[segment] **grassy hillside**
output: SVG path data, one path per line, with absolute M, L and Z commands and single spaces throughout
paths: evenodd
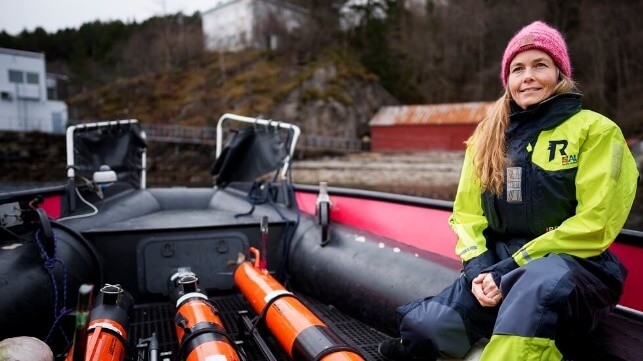
M 81 120 L 100 120 L 126 118 L 136 118 L 145 123 L 161 123 L 187 125 L 213 125 L 222 113 L 229 112 L 252 116 L 259 115 L 274 116 L 276 107 L 288 99 L 292 100 L 292 95 L 295 91 L 299 108 L 318 101 L 327 102 L 332 100 L 348 107 L 361 100 L 346 93 L 350 84 L 357 83 L 378 86 L 377 77 L 368 73 L 352 56 L 329 50 L 319 56 L 318 60 L 304 65 L 294 64 L 288 57 L 268 52 L 252 50 L 235 53 L 209 54 L 198 61 L 151 75 L 117 79 L 113 83 L 80 94 L 69 99 L 70 118 Z M 309 84 L 317 71 L 328 67 L 334 68 L 333 74 L 322 84 Z

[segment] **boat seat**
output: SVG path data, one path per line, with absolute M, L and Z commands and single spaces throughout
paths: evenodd
M 84 232 L 99 232 L 138 230 L 166 229 L 259 224 L 262 216 L 268 216 L 271 223 L 282 222 L 280 215 L 271 205 L 255 205 L 255 211 L 250 214 L 245 215 L 253 207 L 246 199 L 246 192 L 229 187 L 224 189 L 202 188 L 195 189 L 179 188 L 140 190 L 132 190 L 97 203 L 100 216 L 74 219 L 65 222 Z M 88 212 L 86 208 L 78 210 L 76 214 Z

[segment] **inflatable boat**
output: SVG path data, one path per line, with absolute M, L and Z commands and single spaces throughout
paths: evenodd
M 386 193 L 333 187 L 321 181 L 319 186 L 292 184 L 290 170 L 300 129 L 288 123 L 226 114 L 218 121 L 216 160 L 211 169 L 214 181 L 211 188 L 148 188 L 146 184 L 146 138 L 136 119 L 83 124 L 70 127 L 67 132 L 67 184 L 0 194 L 0 339 L 30 335 L 46 342 L 58 360 L 384 360 L 377 352 L 378 343 L 397 334 L 394 307 L 438 293 L 460 275 L 461 264 L 454 252 L 456 238 L 447 221 L 453 207 L 450 202 Z M 611 248 L 629 269 L 625 292 L 614 312 L 597 327 L 582 353 L 581 359 L 640 360 L 643 354 L 643 232 L 623 229 Z M 466 358 L 475 361 L 485 342 L 480 342 Z

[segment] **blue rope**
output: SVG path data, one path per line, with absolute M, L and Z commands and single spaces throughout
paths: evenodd
M 282 251 L 282 261 L 277 272 L 277 278 L 282 279 L 286 277 L 286 266 L 291 242 L 300 221 L 301 214 L 297 206 L 296 219 L 292 220 L 287 217 L 278 206 L 274 200 L 277 195 L 278 189 L 274 187 L 269 183 L 255 182 L 254 181 L 247 195 L 247 200 L 252 207 L 247 213 L 235 214 L 234 218 L 251 215 L 254 211 L 256 205 L 265 204 L 269 204 L 278 214 L 284 222 L 284 243 Z M 290 178 L 287 186 L 288 194 L 283 195 L 286 197 L 294 197 L 294 188 L 292 184 L 292 180 Z M 262 186 L 266 186 L 265 191 L 262 191 Z
M 57 240 L 56 233 L 53 231 L 53 253 L 51 257 L 49 255 L 46 251 L 40 239 L 40 228 L 35 233 L 34 237 L 42 257 L 45 259 L 44 264 L 50 278 L 54 292 L 54 298 L 53 311 L 54 321 L 44 341 L 48 342 L 58 324 L 63 317 L 71 312 L 71 309 L 66 309 L 67 301 L 67 285 L 68 277 L 66 265 L 64 263 L 61 259 L 57 258 Z M 62 287 L 62 302 L 59 309 L 59 286 L 56 281 L 55 272 L 55 268 L 57 263 L 61 265 L 63 274 Z M 70 342 L 66 334 L 60 329 L 68 346 Z
M 277 279 L 284 279 L 284 284 L 288 285 L 288 275 L 286 271 L 290 245 L 300 222 L 301 213 L 294 197 L 295 194 L 292 177 L 292 172 L 288 172 L 287 191 L 284 197 L 291 197 L 296 209 L 296 220 L 291 220 L 284 215 L 277 205 L 274 200 L 278 194 L 278 189 L 273 187 L 271 183 L 255 182 L 254 181 L 247 195 L 247 200 L 252 207 L 247 213 L 234 214 L 235 218 L 252 215 L 256 205 L 268 203 L 279 215 L 285 223 L 284 230 L 282 256 L 282 261 L 277 272 Z M 292 141 L 294 132 L 291 130 L 286 133 L 284 144 L 289 145 Z M 280 168 L 275 171 L 272 183 L 276 182 L 280 172 Z M 262 185 L 268 188 L 263 192 Z
M 247 200 L 251 206 L 251 209 L 247 212 L 233 215 L 236 218 L 250 215 L 255 211 L 255 206 L 259 204 L 263 204 L 267 202 L 270 196 L 271 188 L 269 187 L 267 192 L 263 193 L 261 187 L 264 183 L 262 182 L 253 182 L 251 187 L 246 196 Z

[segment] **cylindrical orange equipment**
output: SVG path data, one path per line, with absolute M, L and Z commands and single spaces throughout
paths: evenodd
M 232 340 L 228 335 L 218 314 L 217 308 L 197 287 L 197 278 L 195 274 L 186 269 L 180 269 L 170 279 L 170 290 L 176 310 L 175 325 L 177 335 L 180 345 L 178 355 L 180 360 L 191 361 L 218 360 L 235 361 L 241 360 L 236 351 Z
M 255 266 L 250 262 L 242 263 L 234 273 L 234 278 L 237 285 L 281 345 L 291 358 L 296 361 L 310 361 L 314 360 L 327 361 L 351 361 L 364 360 L 357 350 L 347 345 L 337 336 L 316 316 L 291 293 L 286 289 L 264 269 L 259 269 L 259 253 L 256 249 L 250 248 L 256 257 Z
M 101 290 L 96 299 L 94 308 L 90 312 L 87 330 L 87 340 L 85 356 L 85 361 L 121 361 L 125 359 L 127 350 L 127 333 L 129 325 L 129 319 L 133 306 L 133 300 L 130 294 L 117 285 L 106 284 Z

